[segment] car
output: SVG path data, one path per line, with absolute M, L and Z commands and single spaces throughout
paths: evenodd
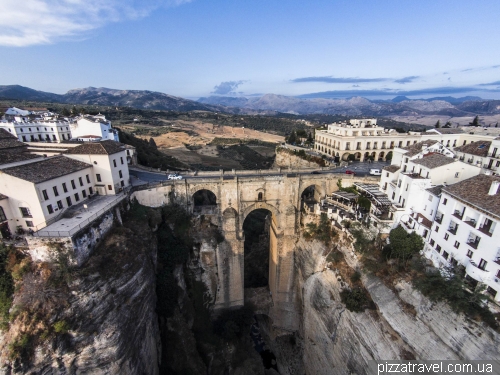
M 346 169 L 345 174 L 350 174 L 355 175 L 357 174 L 353 171 L 351 170 L 347 170 Z
M 377 176 L 381 176 L 382 173 L 380 169 L 370 169 L 369 174 L 372 175 Z
M 182 179 L 182 176 L 181 176 L 177 174 L 169 174 L 167 177 L 168 180 L 178 180 Z

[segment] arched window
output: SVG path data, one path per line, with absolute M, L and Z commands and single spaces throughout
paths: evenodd
M 258 194 L 258 201 L 262 201 L 263 199 L 263 194 L 264 193 L 260 192 Z

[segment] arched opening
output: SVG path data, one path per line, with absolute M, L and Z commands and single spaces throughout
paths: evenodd
M 342 160 L 344 161 L 348 161 L 349 159 L 350 154 L 348 153 L 344 153 L 342 156 Z
M 314 205 L 320 202 L 324 195 L 320 187 L 316 185 L 310 185 L 304 189 L 301 195 L 301 210 L 306 208 L 306 211 L 311 212 L 314 210 Z
M 258 194 L 258 201 L 262 201 L 263 199 L 263 194 L 264 193 L 260 192 Z
M 383 161 L 385 157 L 385 152 L 380 152 L 379 157 L 379 161 Z
M 355 159 L 358 161 L 360 161 L 361 157 L 361 153 L 360 152 L 356 152 L 358 153 L 355 153 Z
M 193 209 L 195 213 L 210 213 L 207 211 L 214 211 L 217 207 L 217 198 L 215 194 L 211 191 L 206 189 L 202 189 L 193 194 Z
M 244 288 L 253 288 L 268 287 L 269 283 L 269 264 L 271 240 L 270 236 L 271 228 L 272 213 L 266 209 L 255 209 L 247 215 L 243 223 L 243 231 L 245 236 L 244 247 Z

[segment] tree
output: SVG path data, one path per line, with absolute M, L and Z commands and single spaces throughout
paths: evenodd
M 349 154 L 348 156 L 348 160 L 351 161 L 355 161 L 355 155 L 353 154 Z
M 358 199 L 358 203 L 359 207 L 361 207 L 365 209 L 365 210 L 369 212 L 371 207 L 371 201 L 367 198 L 363 196 L 360 196 Z
M 413 256 L 423 249 L 424 244 L 422 239 L 417 233 L 413 232 L 409 235 L 406 231 L 400 224 L 398 227 L 392 230 L 389 235 L 390 244 L 389 255 L 392 258 L 396 258 L 401 260 L 405 262 Z
M 339 178 L 336 184 L 339 190 L 342 190 L 342 180 L 343 179 Z
M 71 114 L 71 113 L 65 106 L 61 111 L 61 115 L 64 116 L 70 116 Z
M 295 144 L 297 140 L 297 137 L 295 132 L 294 129 L 288 138 L 287 143 L 291 144 Z
M 393 156 L 393 152 L 391 151 L 389 151 L 386 157 L 386 159 L 387 161 L 392 160 Z
M 479 121 L 479 117 L 480 116 L 476 115 L 473 121 L 469 123 L 470 126 L 474 126 L 476 127 L 480 126 Z
M 312 138 L 312 133 L 310 132 L 309 131 L 307 139 L 307 143 L 312 144 L 314 141 L 313 136 Z
M 440 121 L 441 120 L 438 120 L 435 125 L 435 128 L 441 128 Z
M 157 146 L 153 138 L 151 137 L 149 140 L 149 146 L 150 146 L 155 149 L 157 149 Z
M 452 125 L 450 121 L 447 121 L 444 126 L 444 128 L 451 128 Z

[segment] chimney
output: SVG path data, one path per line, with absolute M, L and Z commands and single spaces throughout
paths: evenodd
M 493 181 L 491 185 L 489 190 L 488 195 L 495 195 L 497 194 L 498 188 L 500 185 L 500 181 Z

